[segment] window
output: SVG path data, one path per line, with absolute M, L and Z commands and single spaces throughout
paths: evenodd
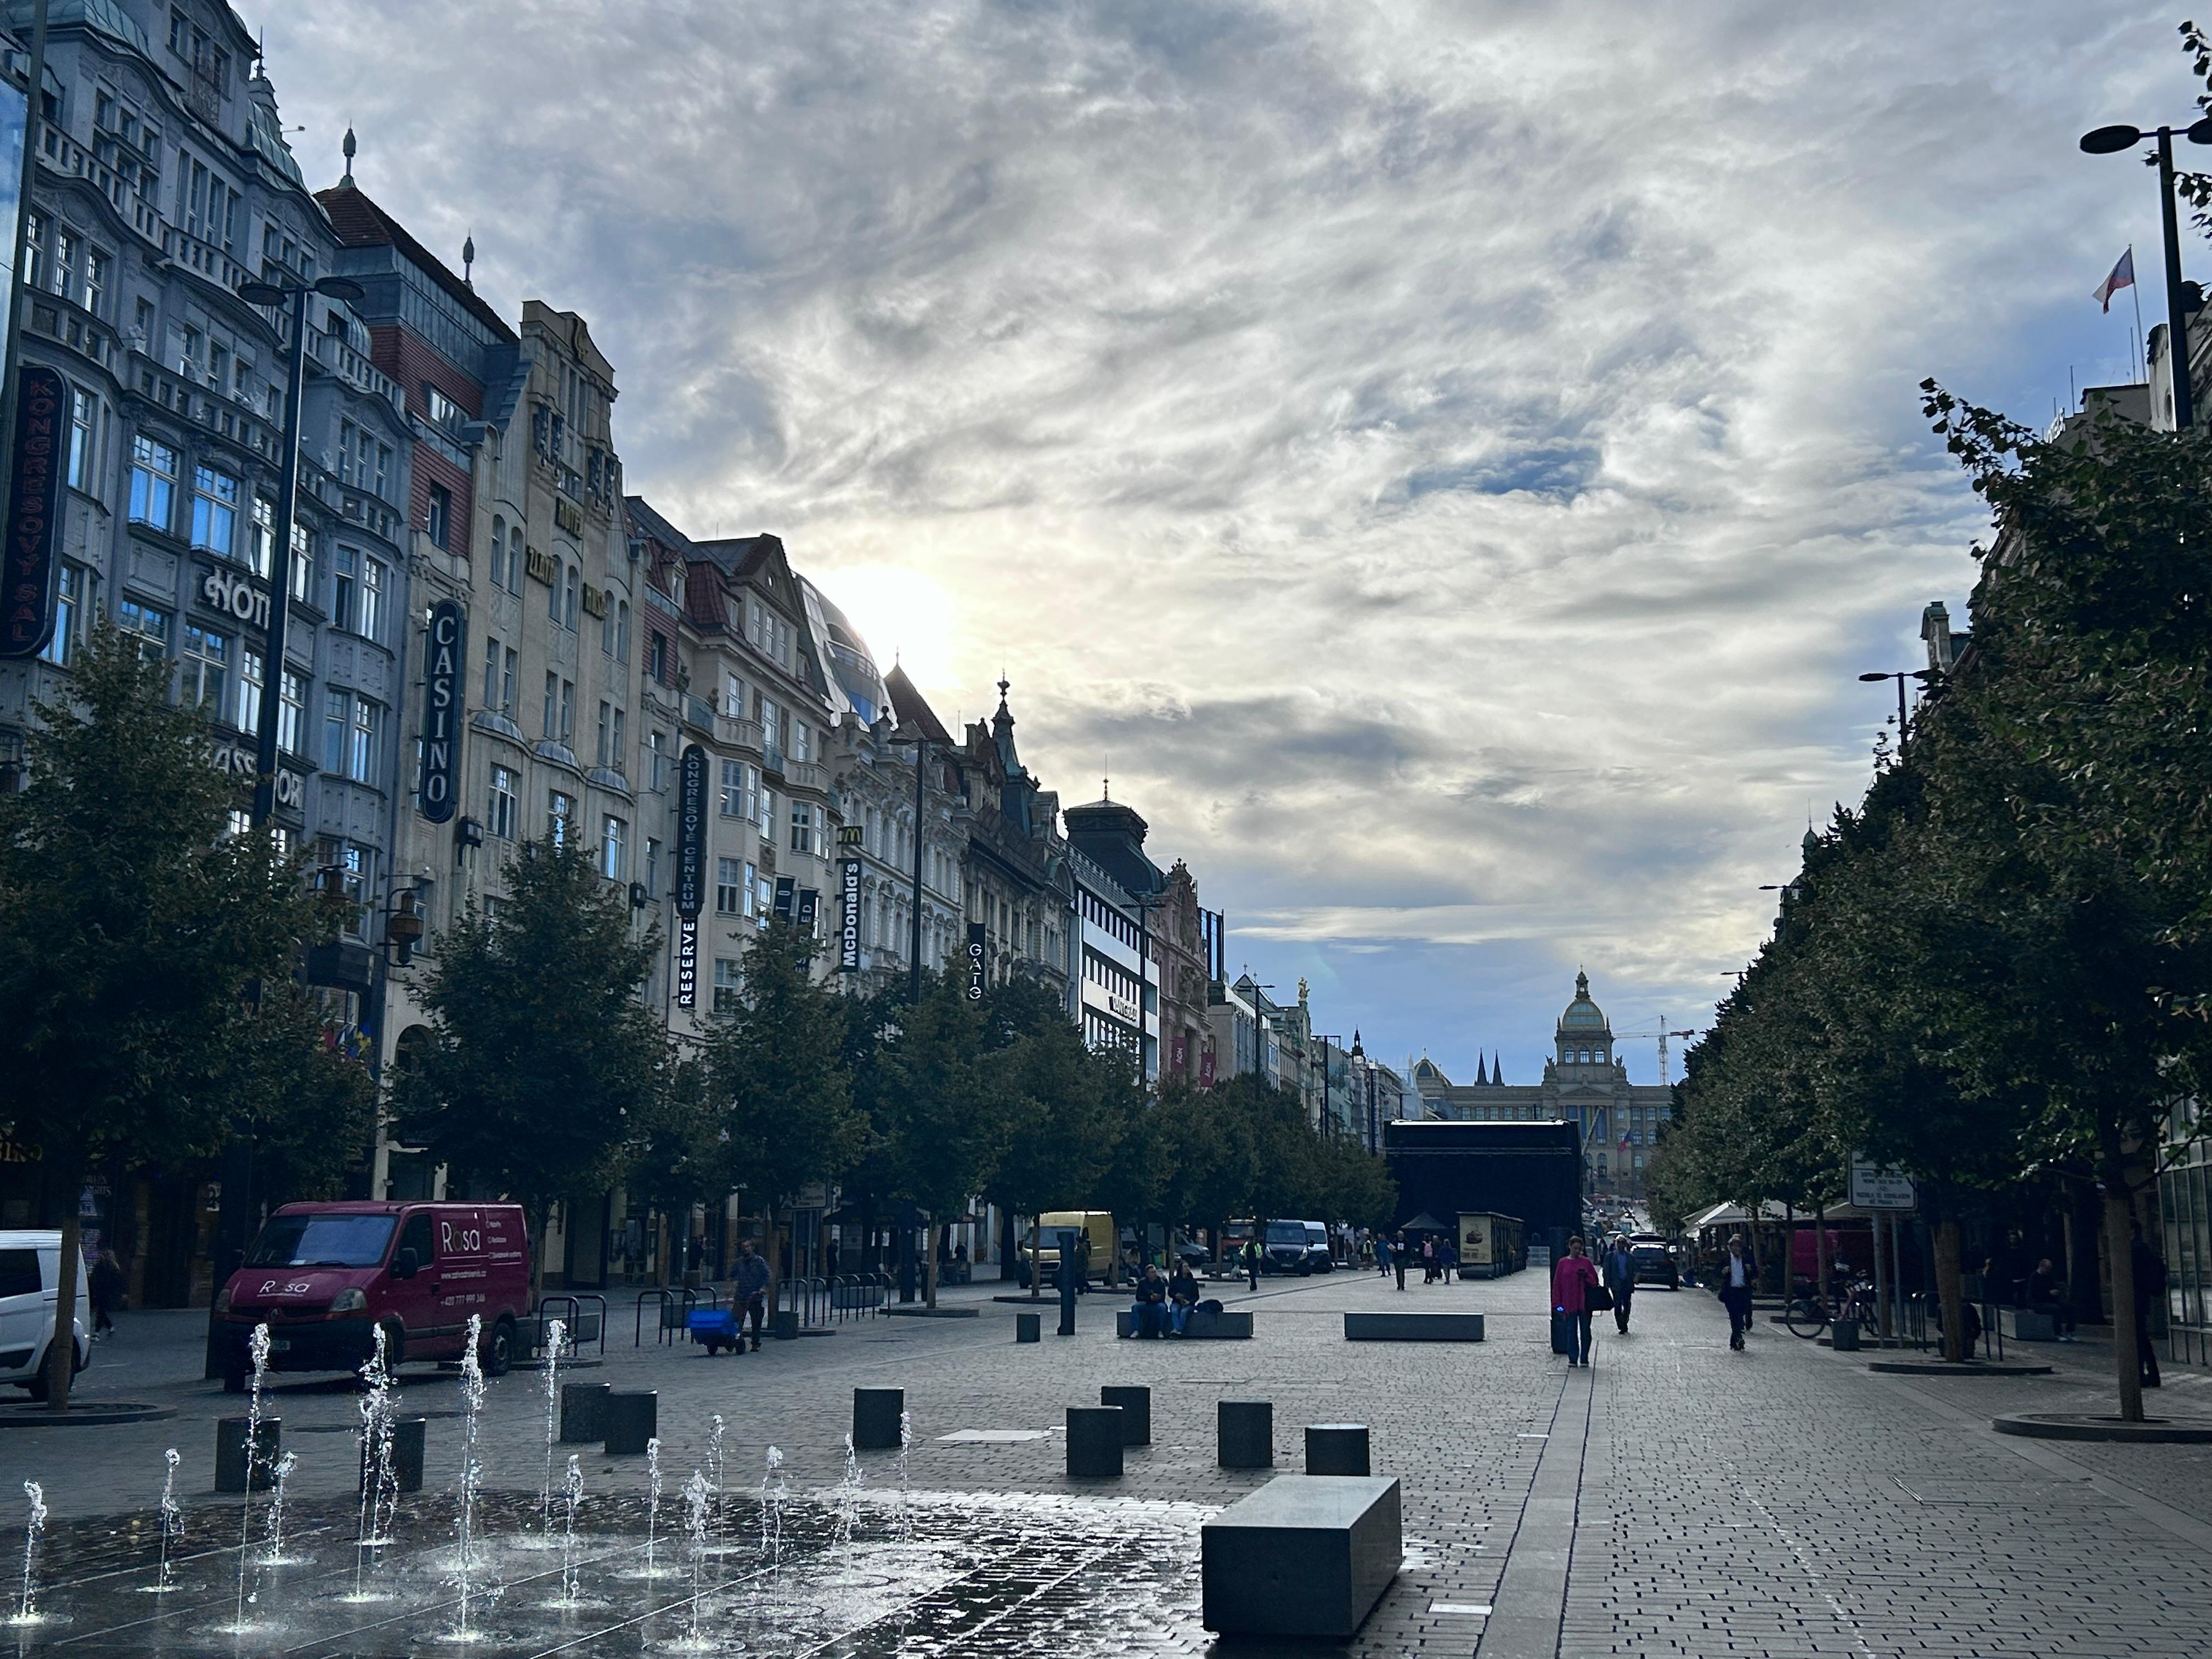
M 94 493 L 90 482 L 98 474 L 95 450 L 98 402 L 94 394 L 80 388 L 71 388 L 70 444 L 68 465 L 68 483 L 70 488 L 87 493 Z
M 487 817 L 488 834 L 503 840 L 514 839 L 518 803 L 516 775 L 513 769 L 495 764 L 491 769 Z
M 649 635 L 647 669 L 649 675 L 658 684 L 665 685 L 671 683 L 668 641 L 665 635 L 654 632 Z
M 332 563 L 332 586 L 331 620 L 333 626 L 343 629 L 352 629 L 356 611 L 359 585 L 359 556 L 355 550 L 341 547 L 335 550 Z
M 715 890 L 715 910 L 718 915 L 734 916 L 743 914 L 744 898 L 748 885 L 740 860 L 730 858 L 720 858 L 717 861 L 717 880 Z
M 543 734 L 546 739 L 557 741 L 558 720 L 559 678 L 554 672 L 546 672 L 543 721 Z
M 608 767 L 612 738 L 612 704 L 602 699 L 599 703 L 596 732 L 596 765 L 602 768 Z
M 192 546 L 228 558 L 234 552 L 236 520 L 240 491 L 238 479 L 204 465 L 195 467 L 191 535 Z
M 656 838 L 648 837 L 646 842 L 643 882 L 647 896 L 655 898 L 659 896 L 659 866 L 662 854 L 662 843 Z
M 117 600 L 115 622 L 121 631 L 138 636 L 140 658 L 147 662 L 166 659 L 170 621 L 168 612 L 125 596 Z
M 569 631 L 576 631 L 578 623 L 580 573 L 577 567 L 571 565 L 566 568 L 562 623 Z
M 511 529 L 508 544 L 507 586 L 510 591 L 519 594 L 523 591 L 526 562 L 522 527 L 519 525 Z
M 313 566 L 313 545 L 311 532 L 295 519 L 292 534 L 292 573 L 291 591 L 293 598 L 311 604 L 315 589 Z
M 247 558 L 251 568 L 256 575 L 264 580 L 270 576 L 274 539 L 274 504 L 257 495 L 251 502 Z
M 648 788 L 657 792 L 667 788 L 669 757 L 667 733 L 655 730 L 648 732 L 647 745 L 648 768 Z
M 442 485 L 433 483 L 428 487 L 428 505 L 426 519 L 426 532 L 432 544 L 441 549 L 447 548 L 452 506 L 451 491 Z
M 750 817 L 744 784 L 744 763 L 737 761 L 725 760 L 720 763 L 720 810 L 722 816 L 735 817 Z
M 86 573 L 82 568 L 63 563 L 58 569 L 55 623 L 52 636 L 40 654 L 42 659 L 54 665 L 66 666 L 72 660 L 80 624 L 85 590 Z
M 303 750 L 307 694 L 307 682 L 304 675 L 288 670 L 283 673 L 280 684 L 278 744 L 282 751 L 297 755 Z
M 773 750 L 779 750 L 782 748 L 781 735 L 781 711 L 777 704 L 763 697 L 760 702 L 759 711 L 764 744 L 767 748 Z
M 506 526 L 503 516 L 495 514 L 493 520 L 490 538 L 491 558 L 489 576 L 494 586 L 504 586 L 507 585 L 506 566 Z
M 746 688 L 744 682 L 734 673 L 725 673 L 724 712 L 726 718 L 741 719 L 744 717 L 746 704 Z
M 179 702 L 186 708 L 208 708 L 218 719 L 227 714 L 224 695 L 231 648 L 228 636 L 188 622 L 184 626 L 179 673 Z
M 791 732 L 793 759 L 802 763 L 811 759 L 811 729 L 802 719 L 793 722 Z
M 241 647 L 239 655 L 239 675 L 231 721 L 242 734 L 252 736 L 258 733 L 260 720 L 260 705 L 263 690 L 264 659 L 261 653 Z
M 514 709 L 518 675 L 519 656 L 517 650 L 510 647 L 504 649 L 500 690 L 501 700 L 498 706 L 501 711 L 511 716 Z
M 343 775 L 351 718 L 353 697 L 350 692 L 337 688 L 326 688 L 322 766 L 324 773 Z
M 442 426 L 457 430 L 467 423 L 469 417 L 460 406 L 435 386 L 426 383 L 424 388 L 426 404 L 432 421 Z
M 386 589 L 386 569 L 382 563 L 371 556 L 362 560 L 362 583 L 358 601 L 359 612 L 356 629 L 363 637 L 374 640 L 380 639 L 384 626 Z
M 759 832 L 763 839 L 774 840 L 776 823 L 775 792 L 758 785 L 758 770 L 748 766 L 748 785 L 753 787 L 757 806 L 757 822 Z
M 738 1006 L 743 983 L 741 963 L 737 959 L 717 957 L 714 962 L 713 996 L 713 1011 L 717 1013 L 730 1012 Z
M 574 683 L 564 679 L 561 684 L 560 695 L 560 730 L 559 741 L 565 744 L 573 744 L 574 690 Z
M 772 888 L 768 880 L 759 876 L 757 866 L 748 860 L 744 867 L 749 887 L 745 915 L 755 919 L 759 926 L 765 927 L 772 900 Z
M 548 835 L 552 845 L 556 848 L 567 847 L 574 832 L 576 802 L 573 797 L 556 789 L 549 793 L 548 821 Z
M 549 587 L 548 609 L 549 618 L 557 626 L 562 618 L 562 594 L 560 583 L 556 580 Z
M 815 851 L 818 837 L 815 816 L 817 809 L 808 804 L 794 803 L 792 809 L 790 845 L 792 852 L 810 854 Z
M 173 501 L 179 469 L 179 452 L 143 434 L 134 437 L 131 476 L 129 516 L 131 520 L 168 532 L 173 523 Z
M 76 297 L 86 310 L 98 315 L 103 313 L 105 299 L 111 284 L 112 260 L 107 254 L 95 249 L 88 251 L 81 287 Z
M 482 702 L 487 710 L 501 710 L 504 706 L 500 699 L 501 655 L 501 646 L 496 638 L 488 636 L 486 641 Z
M 626 711 L 617 708 L 614 712 L 611 755 L 607 765 L 617 775 L 626 776 Z
M 623 820 L 612 815 L 605 815 L 603 818 L 600 848 L 602 876 L 611 880 L 623 880 L 625 869 L 624 858 L 627 826 Z
M 629 609 L 626 600 L 617 600 L 615 607 L 616 621 L 616 654 L 617 661 L 627 664 L 630 645 L 630 623 Z

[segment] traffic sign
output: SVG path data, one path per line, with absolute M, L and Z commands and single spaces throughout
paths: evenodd
M 1860 1153 L 1852 1154 L 1850 1174 L 1850 1202 L 1856 1207 L 1865 1210 L 1911 1211 L 1917 1208 L 1917 1190 L 1912 1180 L 1894 1166 L 1878 1166 Z

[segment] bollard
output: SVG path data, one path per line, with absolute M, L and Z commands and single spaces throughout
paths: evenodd
M 1066 1472 L 1071 1478 L 1120 1477 L 1123 1472 L 1123 1431 L 1121 1407 L 1109 1406 L 1070 1407 L 1066 1408 Z
M 796 1309 L 779 1309 L 773 1313 L 771 1334 L 777 1340 L 797 1340 L 799 1335 L 799 1316 Z
M 1860 1351 L 1860 1325 L 1857 1321 L 1839 1319 L 1833 1322 L 1832 1340 L 1833 1351 L 1839 1352 Z
M 1306 1474 L 1310 1476 L 1366 1476 L 1370 1474 L 1369 1428 L 1362 1425 L 1334 1424 L 1306 1426 Z
M 1218 1466 L 1226 1468 L 1272 1468 L 1273 1461 L 1272 1403 L 1265 1401 L 1222 1401 L 1218 1402 Z
M 902 1422 L 905 1398 L 902 1388 L 855 1388 L 853 1392 L 852 1443 L 855 1449 L 898 1449 L 902 1440 Z
M 1016 1340 L 1018 1344 L 1036 1343 L 1041 1341 L 1041 1316 L 1036 1313 L 1018 1313 L 1016 1316 L 1017 1326 Z
M 1150 1444 L 1150 1389 L 1146 1386 L 1107 1386 L 1101 1389 L 1102 1405 L 1121 1407 L 1125 1445 L 1143 1446 Z
M 612 1391 L 611 1384 L 586 1382 L 561 1384 L 559 1442 L 565 1443 L 599 1442 L 605 1440 L 606 1402 Z
M 246 1443 L 248 1418 L 241 1416 L 218 1419 L 216 1460 L 216 1491 L 219 1492 L 244 1492 L 246 1489 Z M 281 1455 L 281 1419 L 265 1416 L 260 1419 L 252 1472 L 252 1491 L 268 1491 L 273 1486 L 275 1466 Z
M 416 1492 L 422 1489 L 427 1419 L 419 1417 L 395 1419 L 392 1425 L 390 1469 L 398 1492 Z M 374 1463 L 369 1447 L 363 1446 L 360 1472 L 360 1490 L 367 1492 L 374 1473 Z
M 605 1452 L 610 1455 L 642 1455 L 657 1432 L 657 1391 L 609 1392 L 603 1422 Z

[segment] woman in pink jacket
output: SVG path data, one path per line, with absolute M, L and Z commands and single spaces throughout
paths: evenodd
M 1591 1315 L 1589 1292 L 1600 1283 L 1596 1267 L 1585 1253 L 1583 1238 L 1577 1236 L 1568 1240 L 1567 1255 L 1556 1264 L 1553 1276 L 1553 1297 L 1555 1313 L 1565 1321 L 1569 1366 L 1588 1365 L 1591 1346 Z

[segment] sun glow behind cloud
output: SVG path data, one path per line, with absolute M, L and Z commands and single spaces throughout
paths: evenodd
M 858 1 L 801 8 L 576 0 L 368 0 L 268 12 L 270 69 L 311 179 L 328 182 L 348 120 L 362 133 L 361 182 L 434 249 L 478 244 L 477 285 L 511 315 L 526 295 L 584 312 L 619 372 L 617 435 L 631 485 L 697 535 L 775 531 L 890 662 L 896 650 L 948 720 L 988 711 L 1007 672 L 1024 760 L 1068 800 L 1089 798 L 1102 763 L 1232 922 L 1231 952 L 1283 986 L 1313 978 L 1323 1024 L 1472 1073 L 1477 1047 L 1529 1077 L 1579 961 L 1623 1030 L 1657 1009 L 1690 1024 L 1764 933 L 1807 811 L 1857 794 L 1883 702 L 1855 672 L 1912 665 L 1920 605 L 1942 596 L 1961 619 L 1978 507 L 1924 430 L 1913 388 L 1924 374 L 2039 421 L 2068 368 L 2120 356 L 2119 333 L 2086 296 L 2124 244 L 2155 247 L 2154 197 L 2126 165 L 2074 152 L 2087 125 L 2190 95 L 2166 12 L 2142 6 L 1867 4 L 1838 12 L 1749 4 L 1528 5 Z

